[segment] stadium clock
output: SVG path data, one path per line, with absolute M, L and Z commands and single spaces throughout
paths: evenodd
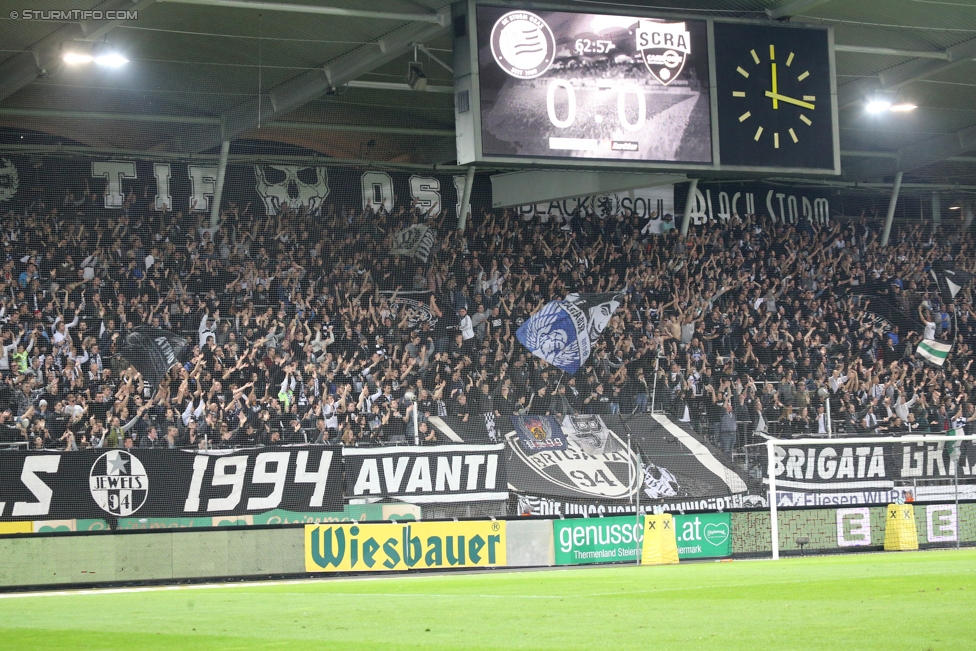
M 827 31 L 822 29 L 797 29 L 747 24 L 715 23 L 716 66 L 717 70 L 721 161 L 723 166 L 733 165 L 793 168 L 832 169 L 834 165 L 833 121 L 831 102 L 830 62 Z

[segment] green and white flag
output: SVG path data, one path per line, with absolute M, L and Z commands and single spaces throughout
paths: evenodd
M 946 446 L 946 448 L 950 456 L 950 474 L 954 474 L 957 465 L 961 454 L 961 441 L 949 441 Z M 965 434 L 965 430 L 962 428 L 957 428 L 946 431 L 946 436 L 961 436 Z
M 930 339 L 924 339 L 917 345 L 916 355 L 933 365 L 940 368 L 942 367 L 953 345 L 941 343 Z

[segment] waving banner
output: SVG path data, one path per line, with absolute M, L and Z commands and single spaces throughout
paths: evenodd
M 415 224 L 396 233 L 393 237 L 393 241 L 390 251 L 390 255 L 401 255 L 415 258 L 423 262 L 427 262 L 431 250 L 436 240 L 436 230 L 422 224 Z
M 516 333 L 517 339 L 534 355 L 570 374 L 574 374 L 589 358 L 592 347 L 606 327 L 621 301 L 621 294 L 568 294 L 565 300 L 552 301 L 544 306 L 519 327 Z
M 124 342 L 120 355 L 134 367 L 154 390 L 173 366 L 185 362 L 190 348 L 187 340 L 180 336 L 158 328 L 140 327 L 128 334 Z

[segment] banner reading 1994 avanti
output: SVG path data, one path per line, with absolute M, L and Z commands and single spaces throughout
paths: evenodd
M 305 530 L 305 565 L 308 572 L 388 571 L 418 569 L 440 569 L 506 566 L 506 530 L 504 521 L 475 521 L 471 522 L 415 522 L 411 523 L 306 525 Z

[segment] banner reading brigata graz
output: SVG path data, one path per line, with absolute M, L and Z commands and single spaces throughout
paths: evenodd
M 776 223 L 794 225 L 803 220 L 826 225 L 831 218 L 829 189 L 811 186 L 786 186 L 763 183 L 702 183 L 697 186 L 696 199 L 692 205 L 691 218 L 692 223 L 698 225 L 717 223 L 721 225 L 727 223 L 732 215 L 765 214 Z M 676 184 L 674 188 L 674 204 L 683 210 L 687 201 L 688 184 Z
M 446 210 L 451 218 L 458 214 L 466 180 L 464 175 L 392 172 L 334 167 L 268 164 L 259 163 L 250 165 L 228 164 L 221 203 L 236 202 L 241 209 L 250 203 L 255 214 L 276 215 L 284 206 L 313 213 L 329 202 L 339 208 L 383 208 L 388 212 L 417 203 L 419 207 L 435 216 Z M 210 165 L 116 159 L 95 161 L 88 158 L 48 159 L 39 164 L 27 157 L 12 156 L 0 159 L 0 206 L 21 205 L 25 208 L 37 201 L 37 195 L 27 189 L 39 187 L 58 191 L 57 207 L 62 211 L 71 210 L 60 203 L 69 192 L 77 198 L 86 190 L 99 196 L 102 208 L 121 211 L 130 193 L 136 194 L 137 206 L 154 206 L 158 210 L 188 213 L 209 213 L 216 186 L 217 166 Z M 490 188 L 486 178 L 476 177 L 471 201 L 475 214 L 488 205 Z
M 65 453 L 34 453 L 6 452 L 0 455 L 0 520 L 20 520 L 37 517 L 48 519 L 213 516 L 246 515 L 281 509 L 292 511 L 341 511 L 343 507 L 340 456 L 338 451 L 318 446 L 281 447 L 206 453 L 174 450 L 102 450 Z
M 396 446 L 376 448 L 343 448 L 346 482 L 346 495 L 350 500 L 391 499 L 414 503 L 438 503 L 506 500 L 508 496 L 505 467 L 502 461 L 504 444 L 485 445 L 448 445 L 417 447 L 409 446 Z
M 506 523 L 502 521 L 416 522 L 410 523 L 305 525 L 305 564 L 307 572 L 374 571 L 386 571 L 420 569 L 443 569 L 500 566 L 506 566 Z
M 958 473 L 959 483 L 976 484 L 976 448 L 972 441 L 948 442 L 845 444 L 842 438 L 836 444 L 792 446 L 785 442 L 782 446 L 774 446 L 774 471 L 778 489 L 790 492 L 865 491 L 879 491 L 883 498 L 892 488 L 919 481 L 924 486 L 934 480 L 953 480 Z M 761 447 L 761 467 L 766 468 L 766 447 Z

